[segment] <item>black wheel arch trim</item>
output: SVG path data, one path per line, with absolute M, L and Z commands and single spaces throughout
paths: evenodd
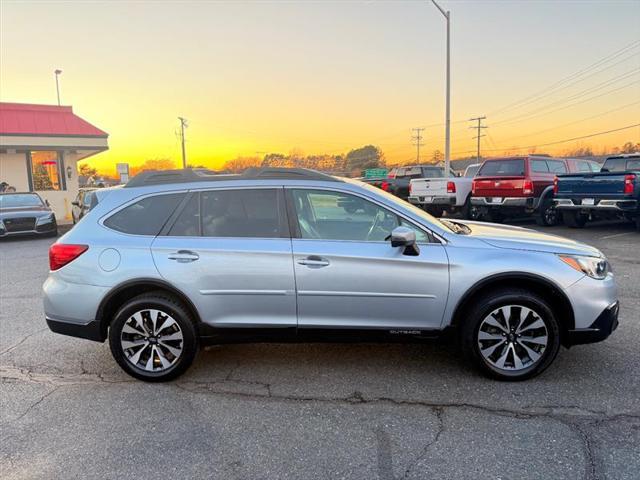
M 457 303 L 454 310 L 451 323 L 452 326 L 458 326 L 462 320 L 460 317 L 466 307 L 469 300 L 482 289 L 493 283 L 509 280 L 518 280 L 534 282 L 555 292 L 568 309 L 571 318 L 558 320 L 561 325 L 563 330 L 567 331 L 575 328 L 575 320 L 573 306 L 561 287 L 553 282 L 553 281 L 539 275 L 525 272 L 502 272 L 482 279 L 469 288 Z
M 107 330 L 111 319 L 105 317 L 105 312 L 110 302 L 119 294 L 126 290 L 136 286 L 148 286 L 167 291 L 175 296 L 182 301 L 195 318 L 197 325 L 201 323 L 199 312 L 195 305 L 186 294 L 165 280 L 150 277 L 146 278 L 144 277 L 126 281 L 113 287 L 101 301 L 96 314 L 95 321 L 99 323 L 100 327 L 100 333 L 103 342 L 107 337 Z M 142 290 L 140 294 L 145 293 Z

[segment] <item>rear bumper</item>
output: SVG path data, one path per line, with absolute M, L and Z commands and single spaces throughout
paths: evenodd
M 456 196 L 449 197 L 445 196 L 416 196 L 412 195 L 408 197 L 408 201 L 413 204 L 420 205 L 433 205 L 452 206 L 456 206 Z
M 76 323 L 52 319 L 45 316 L 48 327 L 52 332 L 61 334 L 100 342 L 104 342 L 106 338 L 106 334 L 101 327 L 100 322 L 94 320 L 84 324 L 80 324 Z
M 496 207 L 515 207 L 535 209 L 540 199 L 536 197 L 471 197 L 471 204 L 475 206 Z
M 587 328 L 569 330 L 566 335 L 564 342 L 566 346 L 571 346 L 575 345 L 593 343 L 602 341 L 609 337 L 614 330 L 618 327 L 619 302 L 617 301 L 604 310 L 593 323 Z
M 599 200 L 593 205 L 585 205 L 582 203 L 582 199 L 556 199 L 555 202 L 557 208 L 562 210 L 599 211 L 604 211 L 627 212 L 633 213 L 639 210 L 639 205 L 637 200 L 627 199 L 603 199 Z

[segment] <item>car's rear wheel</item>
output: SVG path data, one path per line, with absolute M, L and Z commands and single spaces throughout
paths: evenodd
M 173 297 L 162 292 L 152 292 L 135 297 L 124 304 L 117 312 L 109 329 L 109 341 L 113 357 L 124 371 L 134 377 L 145 381 L 158 382 L 171 380 L 182 374 L 191 364 L 197 351 L 198 343 L 194 321 L 186 308 Z
M 573 228 L 583 228 L 586 224 L 588 220 L 588 216 L 575 211 L 563 211 L 562 214 L 563 221 L 568 227 Z
M 539 210 L 535 218 L 536 223 L 541 226 L 556 226 L 559 222 L 559 213 L 553 202 L 553 201 L 550 197 L 546 197 L 542 202 L 540 206 Z
M 501 380 L 514 381 L 524 380 L 536 376 L 546 369 L 554 361 L 560 346 L 560 328 L 551 308 L 543 299 L 534 293 L 519 289 L 503 289 L 475 302 L 461 328 L 462 343 L 465 353 L 485 375 Z

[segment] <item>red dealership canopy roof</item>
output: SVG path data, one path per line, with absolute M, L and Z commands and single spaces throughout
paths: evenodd
M 31 136 L 61 136 L 84 137 L 108 137 L 107 133 L 74 114 L 71 106 L 57 106 L 0 102 L 0 135 Z

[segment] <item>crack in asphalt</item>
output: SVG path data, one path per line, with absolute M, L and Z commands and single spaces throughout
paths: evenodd
M 425 457 L 431 447 L 437 444 L 445 430 L 444 413 L 444 409 L 440 407 L 431 408 L 434 412 L 438 421 L 438 429 L 435 436 L 433 440 L 425 445 L 419 454 L 411 464 L 407 467 L 403 476 L 403 480 L 409 478 L 412 472 L 415 468 Z
M 435 402 L 411 399 L 399 399 L 391 397 L 367 397 L 357 390 L 347 396 L 329 397 L 306 395 L 274 394 L 271 383 L 234 378 L 233 374 L 237 367 L 233 367 L 221 381 L 180 381 L 167 384 L 178 390 L 193 394 L 214 395 L 259 400 L 287 401 L 304 403 L 309 402 L 354 405 L 386 404 L 401 407 L 416 407 L 427 408 L 435 414 L 438 421 L 438 429 L 433 439 L 425 445 L 410 465 L 406 468 L 402 479 L 408 479 L 433 446 L 437 444 L 446 430 L 445 419 L 446 409 L 461 409 L 480 411 L 488 414 L 517 419 L 529 419 L 544 418 L 559 422 L 568 427 L 581 442 L 585 464 L 584 480 L 596 480 L 602 478 L 601 473 L 604 469 L 596 457 L 592 439 L 586 428 L 595 428 L 604 423 L 622 420 L 631 420 L 640 421 L 640 412 L 628 412 L 612 413 L 580 407 L 576 405 L 527 405 L 520 409 L 499 407 L 463 402 Z M 3 424 L 19 421 L 25 417 L 34 409 L 62 387 L 100 384 L 104 385 L 135 384 L 140 382 L 130 379 L 111 378 L 99 373 L 89 373 L 82 364 L 82 372 L 73 374 L 39 373 L 24 367 L 0 366 L 0 382 L 24 382 L 50 385 L 54 387 L 30 405 L 20 416 Z M 378 465 L 381 478 L 394 478 L 389 457 L 391 439 L 381 427 L 374 431 L 378 442 Z M 237 386 L 255 387 L 247 391 L 238 391 Z
M 25 336 L 20 340 L 16 343 L 9 347 L 8 347 L 4 350 L 0 351 L 0 356 L 2 356 L 12 351 L 21 345 L 27 340 L 32 337 L 44 331 L 48 330 L 49 329 L 45 327 L 29 334 Z

